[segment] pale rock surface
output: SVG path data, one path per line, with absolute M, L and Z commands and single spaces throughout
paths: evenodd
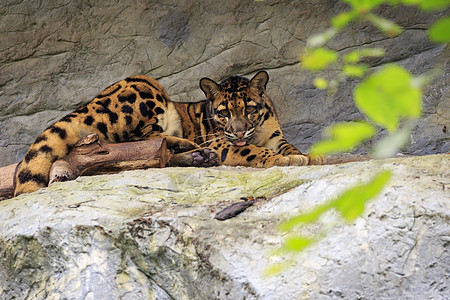
M 131 171 L 113 175 L 82 177 L 72 182 L 58 183 L 36 192 L 0 202 L 0 299 L 309 299 L 449 299 L 450 251 L 450 154 L 437 155 L 350 163 L 341 165 L 255 169 L 221 167 L 204 169 L 190 168 L 172 168 Z M 295 258 L 293 266 L 279 275 L 267 278 L 261 275 L 266 267 L 281 260 L 269 254 L 283 243 L 283 236 L 276 228 L 280 221 L 299 212 L 305 212 L 359 182 L 368 182 L 379 170 L 390 169 L 394 175 L 390 183 L 353 224 L 337 222 L 337 213 L 328 213 L 311 231 L 332 225 L 328 235 Z M 260 200 L 237 217 L 224 221 L 214 220 L 214 214 L 242 196 L 267 196 L 267 200 Z

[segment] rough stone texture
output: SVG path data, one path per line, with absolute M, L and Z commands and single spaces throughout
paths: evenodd
M 0 296 L 4 299 L 449 299 L 450 233 L 450 154 L 362 162 L 331 166 L 271 168 L 266 170 L 223 167 L 205 169 L 175 168 L 128 172 L 108 176 L 82 177 L 75 181 L 55 184 L 46 189 L 0 202 Z M 277 276 L 266 278 L 261 275 L 264 268 L 280 259 L 269 256 L 271 250 L 281 245 L 283 240 L 276 228 L 278 222 L 299 211 L 306 211 L 332 197 L 355 183 L 368 180 L 381 169 L 392 169 L 394 177 L 378 198 L 368 204 L 365 213 L 352 224 L 337 223 L 325 238 L 296 257 L 294 266 Z M 243 196 L 267 196 L 283 193 L 269 200 L 259 200 L 239 216 L 223 222 L 213 219 L 216 212 Z M 335 224 L 337 213 L 328 213 L 313 230 Z
M 108 85 L 130 75 L 147 74 L 160 80 L 174 100 L 195 101 L 204 97 L 198 86 L 198 81 L 205 76 L 218 80 L 234 74 L 250 76 L 258 70 L 267 69 L 271 77 L 267 90 L 274 100 L 289 140 L 303 151 L 320 138 L 322 129 L 335 121 L 360 119 L 361 115 L 352 102 L 351 89 L 358 82 L 354 80 L 344 81 L 333 96 L 314 88 L 312 75 L 298 67 L 298 58 L 308 37 L 327 28 L 331 17 L 346 9 L 346 5 L 337 1 L 324 0 L 312 1 L 271 0 L 258 2 L 249 0 L 209 1 L 138 0 L 134 1 L 84 0 L 33 1 L 5 0 L 0 2 L 0 143 L 0 165 L 10 164 L 21 160 L 28 147 L 45 128 L 70 111 L 91 99 Z M 386 58 L 367 61 L 373 68 L 389 62 L 398 62 L 416 74 L 424 73 L 440 62 L 443 73 L 424 90 L 424 116 L 414 129 L 412 143 L 405 151 L 412 154 L 439 153 L 450 151 L 449 131 L 442 130 L 450 127 L 448 48 L 430 43 L 426 37 L 426 29 L 441 13 L 422 13 L 412 7 L 390 8 L 379 8 L 380 14 L 395 21 L 406 29 L 403 34 L 388 40 L 369 24 L 358 24 L 340 34 L 330 42 L 330 47 L 343 53 L 362 46 L 381 46 L 387 49 Z M 336 74 L 330 70 L 326 75 L 333 78 Z M 361 151 L 368 150 L 368 144 Z

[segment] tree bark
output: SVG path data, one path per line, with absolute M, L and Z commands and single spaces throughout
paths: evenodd
M 3 200 L 8 199 L 13 197 L 14 188 L 13 186 L 15 170 L 18 164 L 14 164 L 3 167 L 0 168 L 0 201 Z

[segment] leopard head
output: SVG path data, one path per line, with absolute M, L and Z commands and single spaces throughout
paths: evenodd
M 257 128 L 264 120 L 264 111 L 265 107 L 263 97 L 269 77 L 266 71 L 261 71 L 250 80 L 246 78 L 237 76 L 230 77 L 224 80 L 219 84 L 208 78 L 201 79 L 200 83 L 200 87 L 212 104 L 212 115 L 217 126 L 224 131 L 226 138 L 237 146 L 243 146 L 251 142 Z

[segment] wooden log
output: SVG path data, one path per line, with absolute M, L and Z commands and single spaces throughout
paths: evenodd
M 72 150 L 67 156 L 60 160 L 55 161 L 50 169 L 49 184 L 60 181 L 72 180 L 82 175 L 97 175 L 102 174 L 115 173 L 126 170 L 150 168 L 161 168 L 167 165 L 171 157 L 170 151 L 167 148 L 167 144 L 165 138 L 157 138 L 133 142 L 109 144 L 102 143 L 97 134 L 91 134 L 86 136 L 77 142 Z
M 0 201 L 3 200 L 8 199 L 13 197 L 13 193 L 14 189 L 13 186 L 15 170 L 18 164 L 18 163 L 6 166 L 0 168 Z
M 49 184 L 60 181 L 72 180 L 82 175 L 94 175 L 111 173 L 115 173 L 126 170 L 150 168 L 161 168 L 167 166 L 172 156 L 170 152 L 167 148 L 166 138 L 157 138 L 133 142 L 110 144 L 101 143 L 97 134 L 90 134 L 79 140 L 69 154 L 62 159 L 55 161 L 50 169 Z M 15 171 L 17 164 L 14 164 L 0 168 L 0 200 L 8 199 L 13 197 L 14 184 L 13 183 Z

